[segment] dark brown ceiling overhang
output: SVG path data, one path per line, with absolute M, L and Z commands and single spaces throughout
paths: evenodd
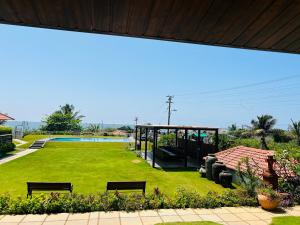
M 0 0 L 0 23 L 76 31 L 96 33 L 165 40 L 201 44 L 282 52 L 295 53 L 300 53 L 300 0 L 182 0 Z

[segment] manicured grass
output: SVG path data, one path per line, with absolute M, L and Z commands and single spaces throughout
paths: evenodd
M 275 217 L 272 219 L 272 223 L 269 225 L 300 225 L 300 217 L 290 216 L 286 216 L 282 217 Z
M 159 187 L 160 190 L 168 194 L 173 194 L 178 186 L 182 186 L 190 189 L 197 190 L 200 194 L 205 194 L 209 191 L 214 191 L 221 192 L 226 189 L 204 178 L 200 178 L 197 170 L 170 170 L 166 171 L 158 169 L 154 169 L 142 159 L 136 157 L 134 152 L 126 150 L 127 143 L 57 143 L 54 142 L 46 144 L 45 148 L 31 154 L 2 165 L 0 165 L 0 193 L 8 192 L 14 196 L 26 194 L 26 181 L 69 181 L 73 183 L 75 192 L 86 193 L 104 192 L 107 181 L 120 181 L 147 180 L 147 192 L 152 191 L 154 187 Z
M 200 221 L 198 222 L 177 222 L 163 223 L 159 223 L 155 225 L 221 225 L 218 223 L 207 221 Z

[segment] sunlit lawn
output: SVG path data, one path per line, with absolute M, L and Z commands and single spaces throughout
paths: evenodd
M 92 193 L 105 191 L 106 181 L 122 181 L 147 180 L 147 192 L 152 191 L 154 187 L 158 186 L 162 191 L 168 194 L 173 194 L 178 186 L 183 186 L 189 189 L 195 189 L 200 193 L 204 194 L 211 190 L 219 192 L 224 190 L 221 186 L 217 185 L 212 182 L 200 177 L 196 170 L 178 171 L 165 171 L 158 169 L 154 169 L 142 159 L 136 157 L 135 153 L 125 149 L 128 144 L 122 143 L 56 143 L 52 142 L 46 144 L 45 148 L 31 154 L 2 165 L 0 165 L 0 193 L 8 192 L 15 196 L 26 194 L 26 181 L 70 181 L 74 186 L 74 191 L 82 193 Z

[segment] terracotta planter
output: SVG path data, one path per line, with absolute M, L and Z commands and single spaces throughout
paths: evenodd
M 260 204 L 262 208 L 266 210 L 271 210 L 269 211 L 276 209 L 279 205 L 281 201 L 280 198 L 272 199 L 267 196 L 259 194 L 258 197 L 259 204 Z

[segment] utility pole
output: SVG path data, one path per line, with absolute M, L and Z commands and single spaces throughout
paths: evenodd
M 171 117 L 171 113 L 178 110 L 174 109 L 172 109 L 172 104 L 174 103 L 173 100 L 174 96 L 167 95 L 169 96 L 165 96 L 168 98 L 166 103 L 168 104 L 168 123 L 166 124 L 170 125 Z
M 134 122 L 135 120 L 135 125 L 139 124 L 138 123 L 138 117 L 135 117 Z

